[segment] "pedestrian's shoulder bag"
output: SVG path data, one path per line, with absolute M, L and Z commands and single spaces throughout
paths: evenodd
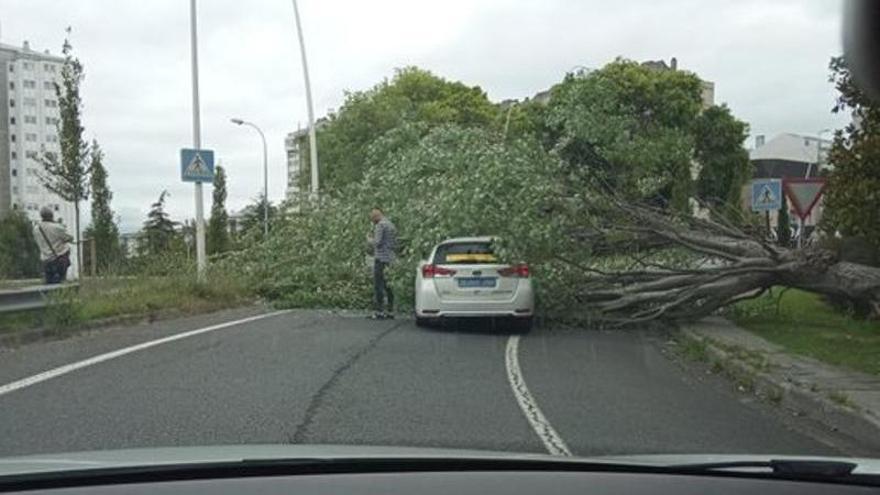
M 58 255 L 48 237 L 43 229 L 41 225 L 38 224 L 37 226 L 43 238 L 48 246 L 54 257 L 50 262 L 57 262 L 61 264 L 65 269 L 70 266 L 69 252 L 62 255 Z

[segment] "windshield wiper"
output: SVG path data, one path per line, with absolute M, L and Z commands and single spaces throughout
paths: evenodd
M 666 467 L 670 469 L 698 473 L 725 471 L 750 471 L 756 469 L 769 470 L 772 474 L 787 477 L 818 478 L 822 479 L 845 478 L 853 475 L 853 471 L 859 466 L 855 463 L 841 461 L 819 460 L 801 460 L 772 459 L 765 461 L 741 461 L 672 465 Z

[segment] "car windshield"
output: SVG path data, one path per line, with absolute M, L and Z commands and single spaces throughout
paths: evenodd
M 760 463 L 796 456 L 880 459 L 880 95 L 876 52 L 859 52 L 858 22 L 846 18 L 857 0 L 622 0 L 454 0 L 448 1 L 358 0 L 0 0 L 0 476 L 17 465 L 10 457 L 100 451 L 99 463 L 143 448 L 138 460 L 200 455 L 178 447 L 204 447 L 211 460 L 227 445 L 301 457 L 318 444 L 342 456 L 346 448 L 443 449 L 593 458 L 656 455 L 654 462 L 705 464 L 750 460 Z

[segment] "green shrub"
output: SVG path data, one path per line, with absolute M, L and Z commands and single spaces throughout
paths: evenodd
M 57 290 L 49 296 L 49 301 L 44 313 L 44 324 L 51 329 L 62 330 L 77 326 L 85 320 L 84 309 L 83 303 L 78 293 L 76 288 Z

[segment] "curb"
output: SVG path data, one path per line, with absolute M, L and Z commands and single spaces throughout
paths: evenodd
M 752 392 L 763 399 L 795 414 L 815 421 L 836 432 L 842 433 L 873 449 L 880 449 L 880 419 L 861 411 L 835 403 L 820 391 L 816 391 L 778 375 L 773 374 L 752 365 L 719 346 L 717 342 L 690 329 L 678 327 L 677 335 L 685 339 L 703 344 L 710 357 L 710 362 L 722 363 L 723 369 L 721 373 L 737 381 L 745 380 Z

